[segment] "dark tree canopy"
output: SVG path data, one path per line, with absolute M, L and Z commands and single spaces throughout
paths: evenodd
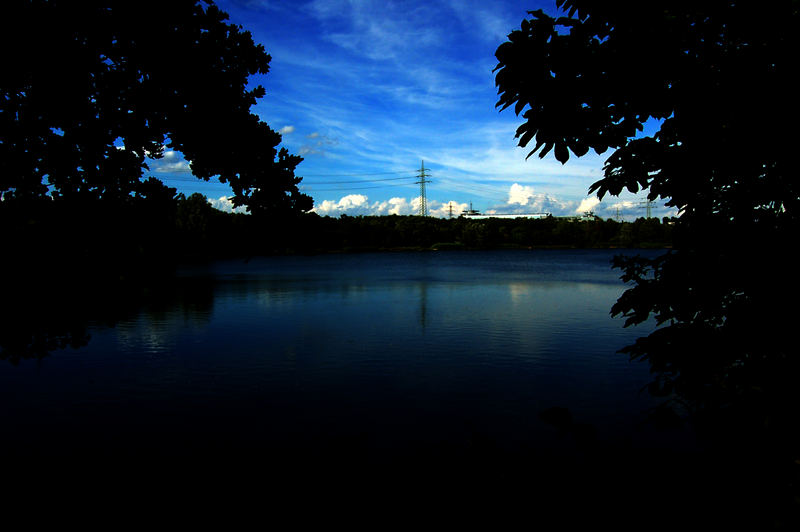
M 800 48 L 800 1 L 788 0 L 769 2 L 620 1 L 556 0 L 564 16 L 555 18 L 537 10 L 497 48 L 496 80 L 501 110 L 511 107 L 525 120 L 516 132 L 522 147 L 535 140 L 531 154 L 551 152 L 564 164 L 572 154 L 609 153 L 603 178 L 589 188 L 599 196 L 646 189 L 651 200 L 662 199 L 679 210 L 673 251 L 655 260 L 619 259 L 625 280 L 633 284 L 611 310 L 635 325 L 653 317 L 662 326 L 627 351 L 650 361 L 658 378 L 654 389 L 666 393 L 676 391 L 696 408 L 737 406 L 754 414 L 759 426 L 797 437 L 797 378 L 800 374 L 793 334 L 795 316 L 786 310 L 798 297 L 793 246 L 797 239 L 800 199 L 795 158 L 800 107 L 795 79 Z M 654 119 L 658 130 L 650 137 L 643 134 L 645 123 Z M 784 438 L 797 459 L 799 439 Z
M 294 169 L 302 159 L 278 147 L 282 137 L 249 110 L 265 92 L 264 88 L 247 86 L 250 75 L 268 73 L 270 57 L 241 27 L 226 23 L 228 16 L 211 2 L 196 0 L 121 2 L 95 0 L 14 0 L 4 5 L 3 49 L 0 108 L 0 195 L 4 201 L 39 199 L 50 195 L 57 199 L 85 198 L 124 199 L 139 190 L 146 157 L 160 157 L 164 147 L 182 152 L 198 179 L 216 178 L 231 185 L 234 205 L 245 205 L 252 213 L 277 213 L 310 210 L 313 200 L 298 191 Z
M 797 30 L 799 3 L 793 0 L 770 2 L 768 6 L 757 2 L 721 2 L 660 1 L 644 2 L 557 0 L 556 4 L 570 15 L 554 19 L 537 10 L 497 50 L 498 107 L 511 107 L 526 120 L 517 131 L 521 147 L 536 139 L 535 148 L 542 157 L 552 149 L 558 161 L 567 162 L 570 150 L 579 157 L 592 148 L 598 153 L 614 149 L 605 166 L 605 178 L 591 187 L 601 196 L 649 188 L 650 199 L 665 198 L 684 212 L 752 217 L 751 206 L 773 213 L 797 210 L 798 194 L 787 165 L 797 138 L 792 133 L 798 117 L 794 80 L 799 39 Z M 632 140 L 650 118 L 663 121 L 656 135 Z M 742 195 L 750 205 L 742 213 L 731 209 L 742 205 Z

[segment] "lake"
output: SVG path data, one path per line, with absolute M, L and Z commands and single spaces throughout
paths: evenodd
M 180 464 L 191 471 L 269 470 L 270 478 L 319 479 L 337 475 L 365 475 L 377 482 L 458 482 L 473 479 L 502 479 L 503 483 L 551 486 L 567 472 L 605 475 L 657 462 L 665 469 L 697 445 L 689 431 L 648 423 L 648 415 L 659 402 L 642 390 L 650 379 L 648 364 L 630 361 L 617 351 L 653 329 L 651 325 L 627 329 L 608 312 L 625 287 L 609 264 L 617 250 L 516 250 L 484 252 L 453 251 L 256 258 L 181 268 L 167 288 L 153 290 L 124 312 L 108 309 L 109 318 L 90 318 L 86 327 L 90 338 L 84 347 L 55 350 L 43 358 L 0 363 L 0 415 L 4 454 L 39 464 L 105 468 Z

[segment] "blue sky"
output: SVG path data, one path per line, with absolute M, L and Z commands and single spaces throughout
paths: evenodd
M 495 50 L 532 10 L 541 8 L 555 14 L 555 1 L 473 0 L 221 0 L 216 3 L 231 16 L 231 22 L 244 26 L 272 57 L 270 73 L 250 80 L 265 86 L 267 94 L 252 110 L 283 136 L 282 145 L 304 158 L 296 173 L 304 178 L 301 189 L 315 199 L 315 211 L 322 215 L 415 214 L 418 204 L 419 188 L 414 178 L 423 160 L 432 182 L 427 187 L 428 208 L 434 216 L 447 216 L 449 203 L 457 214 L 470 203 L 482 212 L 575 214 L 589 208 L 602 217 L 620 216 L 628 221 L 644 214 L 642 194 L 606 198 L 600 204 L 586 193 L 590 184 L 602 177 L 603 156 L 591 153 L 562 165 L 552 157 L 525 159 L 527 150 L 517 147 L 514 134 L 521 121 L 510 109 L 500 113 L 495 107 L 498 93 L 494 84 Z M 202 192 L 219 208 L 226 208 L 225 197 L 231 193 L 225 185 L 194 180 L 180 154 L 167 152 L 165 158 L 151 163 L 153 174 L 185 193 Z M 674 214 L 656 205 L 653 215 Z

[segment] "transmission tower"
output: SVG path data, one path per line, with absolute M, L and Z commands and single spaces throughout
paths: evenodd
M 652 201 L 648 199 L 640 204 L 640 208 L 646 208 L 646 217 L 647 219 L 651 218 L 651 212 L 653 204 L 653 202 Z
M 420 185 L 420 191 L 419 214 L 421 216 L 428 216 L 426 193 L 426 184 L 430 182 L 428 170 L 424 169 L 424 161 L 422 161 L 422 164 L 417 176 L 420 179 L 416 183 Z

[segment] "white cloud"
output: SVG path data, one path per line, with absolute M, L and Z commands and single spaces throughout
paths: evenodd
M 638 218 L 646 216 L 645 202 L 634 195 L 626 194 L 632 199 L 620 199 L 613 203 L 607 203 L 599 201 L 596 197 L 588 197 L 583 200 L 575 212 L 585 212 L 589 209 L 602 218 L 613 219 L 624 221 L 632 221 Z M 664 207 L 663 202 L 654 202 L 651 206 L 651 216 L 657 218 L 677 216 L 679 212 L 674 208 Z
M 234 208 L 232 201 L 226 196 L 222 196 L 216 199 L 208 199 L 209 203 L 215 208 L 222 211 L 232 213 L 246 213 L 246 208 L 242 206 Z
M 519 185 L 518 183 L 514 183 L 510 188 L 509 193 L 508 203 L 511 204 L 527 205 L 529 201 L 536 196 L 536 195 L 532 187 Z
M 559 216 L 562 216 L 572 212 L 575 207 L 575 202 L 560 199 L 549 194 L 535 192 L 532 186 L 524 186 L 514 182 L 509 188 L 507 204 L 495 207 L 487 211 L 488 214 L 519 214 L 548 213 Z
M 153 160 L 151 163 L 154 172 L 161 173 L 190 173 L 191 171 L 190 165 L 183 157 L 180 153 L 173 150 L 165 150 L 161 158 Z
M 367 203 L 368 197 L 364 195 L 360 194 L 351 194 L 342 198 L 339 202 L 340 208 L 347 209 L 351 209 L 361 207 Z
M 159 173 L 190 173 L 191 171 L 189 163 L 185 161 L 176 161 L 171 163 L 165 163 L 157 164 L 153 171 Z
M 455 201 L 450 201 L 445 203 L 433 202 L 429 206 L 429 215 L 440 218 L 447 218 L 451 216 L 457 217 L 464 211 L 468 209 L 468 203 L 459 203 Z
M 628 210 L 636 208 L 638 206 L 635 202 L 631 201 L 621 201 L 610 205 L 609 207 L 613 210 L 617 209 L 624 210 Z
M 338 216 L 342 214 L 355 215 L 361 215 L 366 214 L 368 197 L 361 194 L 352 194 L 342 197 L 339 201 L 325 200 L 314 207 L 313 211 L 324 216 Z
M 577 208 L 575 212 L 578 213 L 585 213 L 589 211 L 593 211 L 601 201 L 595 196 L 591 196 L 586 198 L 582 200 L 580 204 Z
M 287 135 L 293 133 L 295 130 L 295 126 L 290 125 L 286 125 L 277 131 L 282 135 Z
M 337 217 L 343 214 L 351 216 L 360 216 L 413 215 L 419 213 L 419 196 L 410 199 L 399 197 L 393 197 L 387 200 L 370 202 L 367 196 L 360 194 L 352 194 L 343 197 L 337 201 L 333 200 L 325 200 L 315 205 L 313 211 L 322 216 L 328 216 Z M 451 204 L 453 216 L 457 216 L 467 208 L 467 204 L 453 201 L 443 203 L 438 201 L 429 201 L 428 210 L 430 216 L 442 218 L 448 217 L 450 213 Z
M 385 211 L 385 214 L 390 215 L 399 215 L 410 214 L 414 207 L 411 204 L 406 198 L 394 197 L 384 202 L 376 202 L 377 211 Z
M 532 187 L 515 183 L 509 187 L 507 202 L 491 206 L 481 212 L 485 214 L 525 214 L 548 213 L 554 216 L 574 216 L 578 213 L 590 211 L 601 217 L 631 221 L 646 214 L 640 200 L 622 200 L 612 204 L 603 203 L 593 196 L 580 200 L 569 200 L 549 194 L 535 192 Z M 381 201 L 372 201 L 365 194 L 349 194 L 337 200 L 325 200 L 317 203 L 312 211 L 322 216 L 338 217 L 342 215 L 357 216 L 415 215 L 419 213 L 419 197 L 408 198 L 396 197 Z M 469 204 L 456 201 L 446 201 L 428 200 L 428 212 L 430 216 L 440 218 L 456 217 L 469 208 Z M 655 204 L 652 208 L 652 216 L 660 218 L 664 216 L 675 216 L 677 211 L 665 207 L 661 204 Z M 214 202 L 226 199 L 224 197 L 219 200 L 211 200 L 215 207 L 225 210 Z

